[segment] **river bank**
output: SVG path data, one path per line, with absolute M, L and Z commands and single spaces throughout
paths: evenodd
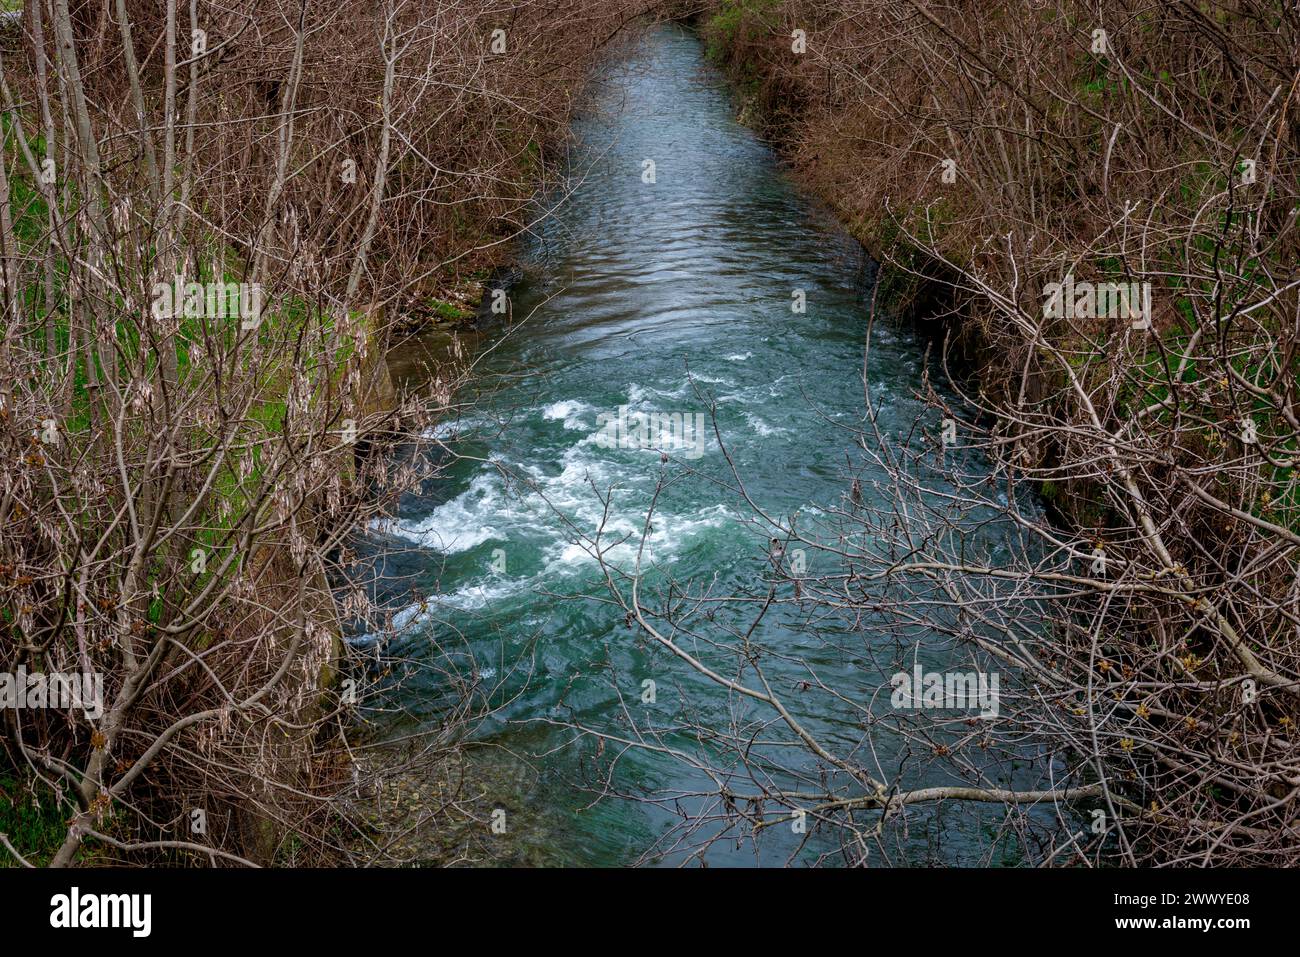
M 0 542 L 0 672 L 85 672 L 98 676 L 105 698 L 92 713 L 39 702 L 29 711 L 4 710 L 0 779 L 6 796 L 22 795 L 5 861 L 44 863 L 335 864 L 351 822 L 339 815 L 363 768 L 350 755 L 350 710 L 358 700 L 341 669 L 339 631 L 373 613 L 363 589 L 340 595 L 350 533 L 366 528 L 411 487 L 436 478 L 437 461 L 394 465 L 393 449 L 432 444 L 435 424 L 459 410 L 453 395 L 466 374 L 453 347 L 425 370 L 436 387 L 419 397 L 400 394 L 388 375 L 386 355 L 430 315 L 457 314 L 492 277 L 502 248 L 533 227 L 531 201 L 563 165 L 572 95 L 634 13 L 626 4 L 568 3 L 563 19 L 535 6 L 377 4 L 347 12 L 301 4 L 292 14 L 257 1 L 234 8 L 122 5 L 115 14 L 83 4 L 26 5 L 4 42 L 5 161 L 0 178 L 0 228 L 7 318 L 0 392 L 4 535 Z

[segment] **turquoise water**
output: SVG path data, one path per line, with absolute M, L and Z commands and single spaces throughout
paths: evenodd
M 463 458 L 433 499 L 411 500 L 388 532 L 414 551 L 412 585 L 432 598 L 397 615 L 402 634 L 384 652 L 430 665 L 407 672 L 397 699 L 416 721 L 436 722 L 450 699 L 447 658 L 476 678 L 498 712 L 475 730 L 476 761 L 499 768 L 480 804 L 507 808 L 506 858 L 515 861 L 594 864 L 692 861 L 672 827 L 709 813 L 708 778 L 680 756 L 606 743 L 574 726 L 700 755 L 720 752 L 691 726 L 719 729 L 740 722 L 775 766 L 774 781 L 822 773 L 762 708 L 735 698 L 646 640 L 608 600 L 591 538 L 600 526 L 605 559 L 627 572 L 637 559 L 648 507 L 659 492 L 643 551 L 643 601 L 659 608 L 668 576 L 680 583 L 673 595 L 766 596 L 770 529 L 741 501 L 712 421 L 753 499 L 763 510 L 813 531 L 844 501 L 851 479 L 845 468 L 863 408 L 862 361 L 874 267 L 821 208 L 795 188 L 768 147 L 734 119 L 734 105 L 690 32 L 667 25 L 653 30 L 632 54 L 612 65 L 579 125 L 572 194 L 522 252 L 529 278 L 511 294 L 515 328 L 485 360 L 484 409 L 443 429 Z M 921 660 L 941 664 L 949 652 L 920 633 L 831 623 L 815 629 L 794 602 L 769 611 L 751 637 L 772 683 L 811 730 L 892 780 L 902 744 L 882 729 L 867 733 L 863 711 L 879 693 L 901 640 L 918 643 Z M 991 846 L 990 816 L 950 807 L 915 811 L 891 838 L 893 863 L 969 863 L 1004 859 Z M 923 348 L 908 331 L 881 319 L 873 328 L 870 377 L 885 434 L 906 435 L 924 410 L 912 396 L 923 375 Z M 710 845 L 708 862 L 746 865 L 839 860 L 835 833 L 796 834 L 781 825 L 755 846 L 746 827 Z M 657 435 L 647 448 L 606 448 L 599 426 L 621 410 L 707 416 L 701 455 Z M 738 675 L 735 654 L 706 643 L 752 621 L 753 601 L 684 606 L 679 641 L 730 675 Z M 920 762 L 904 784 L 935 783 L 943 775 Z M 802 688 L 811 668 L 843 698 Z M 655 681 L 655 703 L 641 703 L 646 680 Z M 654 183 L 645 182 L 646 160 L 654 160 Z M 706 822 L 692 840 L 718 832 Z M 792 311 L 801 289 L 807 310 Z

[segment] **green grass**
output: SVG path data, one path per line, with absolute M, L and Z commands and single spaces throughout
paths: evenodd
M 46 790 L 38 802 L 11 776 L 0 776 L 0 833 L 6 834 L 12 844 L 31 864 L 40 865 L 48 862 L 65 838 L 67 830 L 66 814 L 58 808 L 55 796 Z M 16 867 L 21 866 L 6 849 L 0 848 L 0 867 Z
M 455 303 L 438 299 L 430 299 L 429 304 L 429 309 L 432 314 L 439 319 L 452 321 L 461 320 L 471 317 L 473 313 L 464 307 Z
M 742 46 L 756 41 L 771 31 L 767 15 L 773 13 L 777 5 L 777 0 L 726 0 L 715 15 L 706 24 L 703 32 L 706 40 L 706 56 L 717 62 L 725 62 L 729 50 L 738 44 Z

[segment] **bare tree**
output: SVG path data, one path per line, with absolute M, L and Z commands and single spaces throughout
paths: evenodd
M 377 704 L 387 676 L 343 640 L 345 627 L 381 635 L 390 628 L 355 545 L 404 491 L 429 487 L 452 459 L 430 425 L 459 415 L 457 392 L 471 365 L 457 338 L 420 392 L 398 393 L 384 358 L 435 300 L 489 264 L 508 240 L 531 226 L 530 197 L 560 164 L 569 97 L 589 58 L 630 16 L 619 4 L 444 4 L 397 0 L 327 7 L 299 0 L 147 5 L 34 0 L 24 10 L 22 51 L 0 63 L 7 138 L 0 178 L 0 228 L 5 320 L 0 355 L 0 666 L 6 674 L 72 675 L 101 682 L 94 701 L 34 698 L 4 710 L 4 763 L 30 793 L 59 804 L 68 826 L 48 862 L 172 860 L 244 864 L 390 860 L 396 844 L 365 821 L 357 798 L 415 763 L 443 760 L 484 705 L 471 678 L 448 665 L 460 702 L 427 734 L 381 762 L 356 710 Z

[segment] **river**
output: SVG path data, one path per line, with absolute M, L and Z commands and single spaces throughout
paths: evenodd
M 528 277 L 510 296 L 516 328 L 485 358 L 483 409 L 444 428 L 463 454 L 434 500 L 411 500 L 387 531 L 420 555 L 415 585 L 432 596 L 426 609 L 399 613 L 402 634 L 384 653 L 422 659 L 454 646 L 472 651 L 478 676 L 499 711 L 475 730 L 475 761 L 501 769 L 480 804 L 507 809 L 505 858 L 512 862 L 567 864 L 682 863 L 685 849 L 655 845 L 675 822 L 703 807 L 701 774 L 667 753 L 598 744 L 573 724 L 629 736 L 630 722 L 693 754 L 707 747 L 683 725 L 724 723 L 747 707 L 649 643 L 601 595 L 599 566 L 574 530 L 589 534 L 604 521 L 604 542 L 631 537 L 606 557 L 630 569 L 656 483 L 670 475 L 646 541 L 647 593 L 666 576 L 716 594 L 763 594 L 768 533 L 722 482 L 730 474 L 710 424 L 701 448 L 672 448 L 666 465 L 658 448 L 606 448 L 599 426 L 621 412 L 716 413 L 718 428 L 751 495 L 772 515 L 811 515 L 845 500 L 848 433 L 839 426 L 861 421 L 863 351 L 874 266 L 821 206 L 793 186 L 773 152 L 735 118 L 735 105 L 692 32 L 670 24 L 655 28 L 600 79 L 592 104 L 578 122 L 572 193 L 520 251 Z M 774 684 L 797 701 L 802 659 L 846 696 L 865 703 L 880 691 L 879 669 L 867 667 L 876 637 L 861 631 L 829 646 L 785 612 L 766 617 L 755 639 L 778 653 L 766 661 Z M 907 327 L 879 320 L 872 331 L 870 379 L 885 433 L 906 433 L 923 409 L 913 397 L 923 373 L 923 347 Z M 974 863 L 991 859 L 989 816 L 950 806 L 911 814 L 894 863 Z M 708 863 L 747 865 L 815 861 L 835 850 L 833 835 L 800 836 L 778 826 L 756 848 L 744 833 L 710 845 Z M 415 721 L 436 721 L 445 700 L 443 666 L 408 672 L 397 698 Z M 862 738 L 856 709 L 821 696 L 799 705 L 801 718 L 831 741 Z M 884 768 L 898 742 L 885 737 L 870 743 Z M 743 610 L 719 613 L 719 622 L 744 620 Z M 655 702 L 642 703 L 647 680 L 655 681 Z

